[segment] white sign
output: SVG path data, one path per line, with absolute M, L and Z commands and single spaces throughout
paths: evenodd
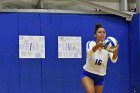
M 45 36 L 28 36 L 20 35 L 19 38 L 19 58 L 45 58 Z
M 81 37 L 77 37 L 67 36 L 58 36 L 58 58 L 81 58 L 82 57 L 81 54 L 82 54 L 81 51 Z

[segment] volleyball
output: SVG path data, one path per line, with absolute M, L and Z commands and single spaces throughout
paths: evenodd
M 104 49 L 109 50 L 107 51 L 113 52 L 116 48 L 118 46 L 118 42 L 116 38 L 115 40 L 115 38 L 110 36 L 111 37 L 107 37 L 104 42 Z

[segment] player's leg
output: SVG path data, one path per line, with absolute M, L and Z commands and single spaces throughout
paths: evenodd
M 81 79 L 82 85 L 83 85 L 85 90 L 86 90 L 86 93 L 95 93 L 95 89 L 94 82 L 90 77 L 86 76 L 85 76 Z
M 95 86 L 95 93 L 102 93 L 103 91 L 103 85 L 99 85 L 101 86 Z

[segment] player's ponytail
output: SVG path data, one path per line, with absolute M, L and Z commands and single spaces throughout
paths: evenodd
M 102 25 L 98 23 L 96 23 L 94 34 L 96 34 L 99 28 L 102 28 Z

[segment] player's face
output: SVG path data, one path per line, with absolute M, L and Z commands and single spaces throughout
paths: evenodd
M 106 32 L 104 28 L 99 28 L 96 33 L 95 35 L 97 40 L 98 41 L 102 41 L 103 42 L 104 41 L 106 36 Z

